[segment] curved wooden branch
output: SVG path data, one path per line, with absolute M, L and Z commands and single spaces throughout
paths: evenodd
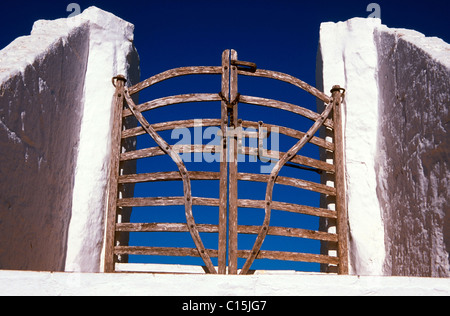
M 284 110 L 300 115 L 313 121 L 316 121 L 321 116 L 315 112 L 297 105 L 289 103 L 276 100 L 250 96 L 240 95 L 239 101 L 240 103 L 257 105 L 279 109 Z M 328 119 L 323 124 L 328 127 L 333 128 L 334 125 L 332 120 Z
M 276 183 L 279 184 L 298 188 L 316 192 L 332 196 L 336 196 L 336 188 L 332 187 L 322 184 L 317 183 L 295 178 L 285 177 L 277 177 Z M 238 173 L 238 180 L 245 181 L 263 182 L 267 183 L 269 179 L 269 175 L 261 174 L 242 173 Z M 119 177 L 119 182 L 121 180 Z
M 305 133 L 294 129 L 278 125 L 264 123 L 264 127 L 266 127 L 269 133 L 276 128 L 279 133 L 290 137 L 295 138 L 300 140 L 304 137 Z M 327 140 L 317 137 L 313 137 L 309 142 L 313 144 L 328 150 L 333 152 L 335 149 L 334 143 L 326 141 Z M 259 126 L 259 122 L 249 121 L 243 120 L 240 125 L 245 128 L 253 128 L 257 130 Z M 243 132 L 241 137 L 251 137 L 251 132 Z M 259 137 L 255 131 L 254 137 Z
M 265 217 L 264 221 L 254 245 L 247 258 L 247 260 L 242 269 L 240 274 L 247 274 L 256 257 L 260 251 L 261 247 L 268 232 L 271 218 L 272 198 L 274 185 L 281 169 L 285 164 L 303 148 L 305 144 L 309 142 L 328 117 L 333 107 L 334 102 L 330 101 L 322 114 L 300 141 L 289 150 L 277 163 L 270 174 L 267 186 L 265 200 Z
M 313 95 L 327 104 L 331 102 L 332 98 L 329 97 L 325 94 L 319 90 L 313 87 L 301 80 L 297 78 L 287 74 L 279 72 L 259 69 L 254 72 L 249 72 L 240 70 L 238 73 L 240 75 L 269 78 L 278 80 L 283 81 L 296 86 L 304 90 Z
M 156 123 L 152 125 L 155 131 L 160 132 L 158 131 L 163 131 L 176 129 L 187 128 L 191 128 L 196 127 L 196 122 L 195 118 L 190 120 L 183 120 L 167 122 Z M 146 133 L 144 129 L 140 126 L 138 127 L 132 128 L 122 131 L 122 139 L 130 138 L 131 137 L 142 135 Z M 221 119 L 201 119 L 202 128 L 203 127 L 221 126 Z
M 313 216 L 329 218 L 337 219 L 337 213 L 336 211 L 320 208 L 313 207 L 302 205 L 283 202 L 272 202 L 272 209 L 276 210 L 308 215 Z M 258 200 L 242 199 L 238 199 L 238 207 L 243 208 L 254 208 L 265 209 L 266 204 L 265 200 Z
M 120 161 L 124 161 L 133 160 L 152 157 L 160 156 L 168 154 L 159 147 L 152 147 L 150 148 L 146 148 L 139 150 L 122 153 L 120 156 Z M 187 153 L 206 152 L 208 153 L 221 152 L 221 147 L 214 145 L 191 145 L 176 145 L 172 146 L 173 150 L 180 153 Z
M 155 141 L 165 153 L 169 155 L 176 164 L 181 174 L 183 182 L 184 192 L 185 213 L 188 226 L 192 237 L 200 255 L 202 258 L 207 268 L 209 273 L 215 274 L 217 273 L 208 253 L 205 248 L 202 241 L 192 213 L 192 202 L 191 185 L 189 175 L 184 163 L 180 157 L 163 138 L 159 136 L 142 114 L 137 108 L 130 96 L 129 91 L 126 89 L 124 95 L 128 106 L 136 118 L 145 130 Z
M 159 182 L 160 181 L 174 181 L 183 180 L 179 172 L 157 172 L 155 173 L 132 174 L 119 176 L 118 181 L 119 184 L 132 183 Z M 217 172 L 189 172 L 189 176 L 191 180 L 220 180 L 220 174 Z
M 161 98 L 150 101 L 136 106 L 137 109 L 142 112 L 170 105 L 186 103 L 199 102 L 221 101 L 221 97 L 217 94 L 203 93 L 196 93 L 194 94 L 187 94 L 171 96 Z M 132 114 L 130 110 L 123 110 L 123 117 L 131 116 Z
M 158 74 L 147 79 L 133 86 L 128 89 L 130 96 L 142 90 L 162 81 L 173 78 L 186 75 L 199 74 L 222 74 L 222 67 L 218 66 L 198 66 L 196 67 L 184 67 L 172 69 Z

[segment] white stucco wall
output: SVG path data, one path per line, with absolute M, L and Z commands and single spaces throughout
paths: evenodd
M 0 52 L 0 192 L 0 264 L 0 269 L 64 270 L 68 228 L 71 216 L 73 187 L 80 127 L 84 100 L 83 96 L 89 48 L 89 35 L 87 23 L 75 28 L 70 28 L 63 24 L 58 30 L 50 29 L 34 28 L 31 36 L 22 37 L 17 39 Z
M 330 91 L 333 85 L 339 85 L 347 90 L 345 96 L 343 111 L 344 147 L 349 228 L 350 272 L 354 274 L 369 275 L 383 275 L 382 269 L 385 255 L 384 244 L 384 229 L 376 192 L 375 162 L 373 158 L 376 154 L 378 109 L 377 105 L 378 91 L 375 75 L 377 67 L 377 55 L 373 38 L 373 31 L 375 26 L 380 24 L 379 20 L 371 19 L 353 19 L 347 22 L 335 23 L 322 23 L 320 30 L 320 54 L 317 67 L 318 86 L 326 92 Z
M 385 26 L 375 28 L 374 37 L 378 53 L 379 115 L 379 128 L 376 160 L 377 192 L 383 213 L 386 236 L 386 253 L 385 270 L 387 274 L 443 277 L 450 276 L 449 256 L 450 248 L 450 227 L 448 223 L 450 216 L 450 146 L 449 127 L 450 87 L 450 45 L 437 38 L 428 38 L 415 31 L 400 29 L 390 29 Z
M 324 91 L 329 91 L 333 85 L 338 84 L 347 89 L 344 105 L 344 116 L 345 162 L 350 241 L 350 255 L 351 273 L 363 275 L 390 275 L 449 276 L 448 251 L 449 239 L 448 210 L 449 192 L 449 173 L 448 169 L 449 145 L 448 141 L 449 73 L 450 45 L 436 38 L 428 38 L 414 31 L 390 29 L 382 25 L 380 20 L 355 18 L 345 22 L 321 24 L 318 63 L 318 85 L 323 84 Z
M 0 52 L 0 193 L 0 269 L 46 270 L 55 271 L 71 270 L 80 271 L 99 271 L 103 237 L 105 191 L 109 164 L 111 117 L 111 106 L 114 90 L 110 78 L 120 73 L 128 76 L 131 82 L 139 82 L 139 66 L 138 57 L 133 45 L 133 25 L 92 6 L 76 17 L 51 21 L 36 21 L 30 36 L 18 38 Z
M 373 296 L 450 296 L 450 279 L 397 277 L 361 276 L 348 276 L 309 274 L 253 275 L 249 276 L 231 275 L 189 275 L 121 274 L 63 273 L 0 271 L 0 296 L 32 295 L 91 296 L 101 295 L 112 296 L 184 296 L 188 302 L 190 296 L 349 296 L 358 296 L 362 295 Z M 171 304 L 170 309 L 175 308 Z
M 110 13 L 92 7 L 85 10 L 82 15 L 75 17 L 81 21 L 88 20 L 90 25 L 90 48 L 88 64 L 86 72 L 85 95 L 85 102 L 80 134 L 80 142 L 77 166 L 75 172 L 75 179 L 73 197 L 72 218 L 69 230 L 65 271 L 98 272 L 102 270 L 102 250 L 103 246 L 105 218 L 107 203 L 107 187 L 109 175 L 111 131 L 112 125 L 112 103 L 114 91 L 111 81 L 112 77 L 121 74 L 126 76 L 128 85 L 137 84 L 140 78 L 139 59 L 137 52 L 133 45 L 133 36 L 134 26 Z

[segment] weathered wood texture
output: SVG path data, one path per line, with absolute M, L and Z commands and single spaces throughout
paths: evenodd
M 237 263 L 238 235 L 237 231 L 238 219 L 238 183 L 237 179 L 238 171 L 238 165 L 237 161 L 238 155 L 238 143 L 237 136 L 230 136 L 229 139 L 230 144 L 229 159 L 229 178 L 230 176 L 229 185 L 229 217 L 228 221 L 229 231 L 229 255 L 228 274 L 237 274 Z M 237 66 L 232 65 L 230 71 L 230 93 L 229 102 L 233 102 L 238 97 L 238 73 Z M 238 125 L 238 103 L 236 102 L 229 107 L 230 117 L 230 126 L 236 128 Z M 237 52 L 232 49 L 230 55 L 231 61 L 237 61 L 238 59 Z
M 181 95 L 166 97 L 154 100 L 141 104 L 135 107 L 141 112 L 148 111 L 154 109 L 166 106 L 177 104 L 197 102 L 202 102 L 219 101 L 222 99 L 216 94 L 196 93 L 198 94 L 191 94 Z M 131 116 L 132 114 L 131 110 L 126 109 L 123 113 L 123 117 Z
M 278 260 L 293 261 L 308 262 L 330 264 L 339 264 L 339 258 L 330 256 L 313 254 L 309 254 L 294 252 L 269 251 L 262 250 L 255 255 L 255 259 L 267 259 Z M 240 258 L 247 258 L 253 255 L 253 252 L 249 250 L 239 250 L 237 253 Z M 242 273 L 242 269 L 240 274 L 245 274 L 249 272 Z
M 283 177 L 279 176 L 281 177 L 277 177 L 275 183 L 278 184 L 295 187 L 324 194 L 332 196 L 336 196 L 336 188 L 320 184 L 295 178 Z M 268 175 L 260 174 L 238 173 L 238 180 L 246 181 L 263 182 L 267 183 L 271 177 Z
M 139 150 L 122 153 L 120 156 L 120 161 L 125 161 L 146 158 L 160 156 L 168 154 L 160 147 L 153 147 L 151 148 L 147 148 Z M 192 153 L 196 152 L 213 153 L 221 152 L 221 147 L 212 145 L 179 145 L 175 146 L 171 146 L 172 150 L 176 153 Z
M 179 172 L 159 172 L 157 173 L 151 173 L 137 174 L 123 175 L 119 176 L 118 181 L 119 184 L 132 183 L 156 182 L 161 181 L 178 181 L 183 179 Z M 214 172 L 189 172 L 189 176 L 191 180 L 220 180 L 220 173 Z
M 116 226 L 116 231 L 123 232 L 189 232 L 188 224 L 182 223 L 118 223 Z M 283 227 L 270 227 L 267 235 L 278 236 L 292 237 L 327 241 L 337 242 L 339 237 L 335 234 L 295 228 Z M 200 233 L 219 233 L 219 225 L 203 224 L 197 224 Z M 259 230 L 259 226 L 249 226 L 239 225 L 237 228 L 238 233 L 243 234 L 258 234 Z
M 259 69 L 254 72 L 250 72 L 239 70 L 238 74 L 249 76 L 262 77 L 274 79 L 286 82 L 296 86 L 304 90 L 313 95 L 327 104 L 331 102 L 331 98 L 319 90 L 311 86 L 299 79 L 287 74 L 279 72 Z
M 337 230 L 339 238 L 338 247 L 338 256 L 340 259 L 338 266 L 339 274 L 348 274 L 348 227 L 347 210 L 345 190 L 344 147 L 342 133 L 342 117 L 341 110 L 342 95 L 340 86 L 334 86 L 331 92 L 332 92 L 335 127 L 334 136 L 335 146 L 334 159 L 334 163 L 336 166 L 336 171 L 335 178 L 337 190 L 336 201 L 336 210 L 338 215 L 337 224 Z
M 121 223 L 116 225 L 116 231 L 133 232 L 189 232 L 188 224 L 183 223 Z M 217 233 L 219 229 L 218 225 L 202 224 L 197 224 L 199 232 L 206 233 Z
M 111 141 L 111 152 L 110 171 L 108 189 L 108 212 L 106 218 L 106 232 L 105 255 L 105 262 L 104 269 L 106 273 L 114 272 L 114 259 L 115 233 L 115 229 L 117 213 L 118 185 L 119 169 L 119 161 L 121 146 L 122 114 L 124 103 L 124 86 L 126 81 L 124 76 L 118 76 L 113 79 L 113 85 L 114 83 L 116 88 L 113 103 L 113 121 Z
M 315 121 L 320 118 L 320 114 L 317 113 L 305 108 L 292 104 L 280 101 L 269 99 L 257 97 L 241 95 L 240 98 L 240 103 L 257 105 L 285 110 L 302 116 L 307 118 L 313 121 Z M 333 128 L 333 121 L 329 119 L 325 119 L 324 125 L 328 127 Z
M 227 149 L 227 138 L 223 136 L 226 135 L 228 126 L 228 115 L 227 102 L 222 99 L 221 106 L 221 119 L 220 123 L 222 136 L 221 143 L 220 170 L 219 179 L 220 177 L 219 190 L 219 223 L 218 270 L 219 274 L 226 274 L 227 266 L 227 216 L 228 194 L 227 188 L 228 176 Z M 222 72 L 221 95 L 229 98 L 230 81 L 229 76 L 230 68 L 229 70 L 230 62 L 230 50 L 225 50 L 222 55 Z
M 260 250 L 268 231 L 270 223 L 272 206 L 272 198 L 275 181 L 278 176 L 281 169 L 293 156 L 297 154 L 300 149 L 309 141 L 323 124 L 328 117 L 333 108 L 333 102 L 330 102 L 327 106 L 324 111 L 302 139 L 289 150 L 277 163 L 270 174 L 267 186 L 265 200 L 265 216 L 264 221 L 254 245 L 247 258 L 247 260 L 242 269 L 240 274 L 247 274 L 249 270 Z
M 134 246 L 136 247 L 126 246 L 117 246 L 114 250 L 115 254 L 143 255 L 164 256 L 182 256 L 201 257 L 197 248 L 181 248 L 159 247 L 140 247 Z M 205 249 L 209 256 L 210 257 L 218 257 L 218 251 L 213 249 Z M 209 274 L 211 272 L 208 270 Z
M 156 131 L 155 131 L 137 108 L 127 90 L 125 90 L 125 99 L 130 109 L 141 125 L 149 135 L 153 138 L 166 154 L 168 154 L 176 164 L 179 170 L 183 180 L 185 213 L 188 226 L 192 237 L 200 255 L 204 262 L 208 270 L 208 272 L 213 274 L 217 273 L 208 253 L 205 249 L 197 228 L 192 211 L 192 199 L 190 178 L 189 177 L 188 172 L 184 163 L 180 157 L 163 138 L 158 135 Z M 117 204 L 119 205 L 121 201 Z
M 334 211 L 325 209 L 295 204 L 282 202 L 272 202 L 271 204 L 273 209 L 276 210 L 289 212 L 308 215 L 320 217 L 333 218 L 337 218 L 337 213 Z M 244 208 L 256 208 L 265 209 L 266 204 L 267 203 L 263 200 L 238 199 L 238 206 Z
M 263 123 L 263 127 L 267 129 L 269 134 L 272 130 L 277 129 L 278 134 L 279 133 L 293 138 L 300 139 L 304 137 L 305 133 L 294 129 L 272 124 Z M 315 136 L 311 139 L 310 143 L 331 151 L 334 151 L 334 143 L 329 142 L 321 138 Z M 243 120 L 240 125 L 245 128 L 254 128 L 257 130 L 259 127 L 259 122 L 247 121 Z M 254 136 L 248 132 L 245 134 L 243 134 L 243 137 L 259 137 L 255 132 Z
M 153 124 L 152 126 L 156 132 L 184 128 L 192 128 L 196 126 L 197 120 L 180 120 L 176 121 L 157 123 Z M 124 130 L 122 133 L 122 137 L 123 139 L 141 135 L 146 134 L 146 133 L 143 127 L 137 127 L 130 129 Z M 201 123 L 203 127 L 217 126 L 221 126 L 221 119 L 201 119 Z M 333 143 L 328 143 L 331 144 Z
M 211 67 L 205 66 L 199 66 L 197 67 L 183 67 L 169 70 L 162 73 L 156 75 L 148 79 L 133 86 L 128 89 L 130 96 L 142 90 L 160 82 L 173 78 L 181 76 L 196 74 L 222 74 L 222 67 L 218 66 Z
M 206 273 L 235 274 L 239 273 L 238 258 L 247 259 L 239 274 L 248 274 L 255 259 L 265 259 L 312 262 L 337 266 L 340 274 L 348 274 L 348 241 L 341 113 L 342 89 L 338 86 L 333 88 L 331 98 L 315 88 L 296 78 L 283 73 L 258 69 L 255 64 L 238 60 L 237 51 L 227 50 L 222 53 L 222 65 L 218 67 L 182 67 L 163 72 L 127 89 L 121 80 L 116 81 L 113 143 L 108 208 L 105 271 L 114 272 L 114 257 L 120 255 L 182 256 L 202 257 Z M 220 102 L 221 117 L 201 119 L 201 127 L 220 126 L 221 145 L 184 145 L 170 146 L 157 132 L 183 128 L 199 127 L 199 121 L 193 119 L 149 124 L 141 112 L 176 104 L 186 104 L 186 108 L 193 102 Z M 327 104 L 323 113 L 319 114 L 297 105 L 270 99 L 238 94 L 238 75 L 271 78 L 289 83 L 310 93 Z M 131 95 L 160 82 L 171 78 L 196 74 L 220 74 L 222 78 L 221 92 L 176 95 L 157 99 L 138 105 L 134 104 Z M 238 104 L 249 104 L 278 109 L 308 118 L 313 122 L 311 128 L 305 132 L 282 126 L 239 119 Z M 166 206 L 185 206 L 186 223 L 116 223 L 116 210 L 125 207 L 161 207 Z M 115 244 L 115 233 L 139 233 L 163 232 L 172 233 L 190 233 L 196 248 L 136 247 Z M 338 257 L 315 254 L 260 250 L 267 236 L 280 236 L 336 243 L 338 247 Z M 270 226 L 272 210 L 289 212 L 337 220 L 337 234 L 297 228 Z M 297 204 L 273 201 L 273 191 L 275 184 L 316 192 L 337 199 L 336 211 Z M 118 198 L 118 186 L 161 181 L 183 181 L 184 196 L 128 198 Z M 179 171 L 119 175 L 119 162 L 153 157 L 167 155 L 176 163 Z M 179 153 L 200 153 L 216 153 L 220 154 L 220 172 L 188 171 Z M 335 187 L 291 177 L 279 176 L 280 170 L 288 165 L 318 172 L 325 172 L 335 176 Z M 270 174 L 238 173 L 238 154 L 255 156 L 264 162 L 273 162 L 275 166 Z M 238 181 L 266 183 L 265 200 L 238 199 Z M 287 153 L 264 149 L 264 140 L 274 134 L 279 133 L 299 140 Z M 148 134 L 159 146 L 120 153 L 120 140 Z M 220 195 L 216 198 L 194 197 L 191 192 L 191 181 L 218 181 Z M 218 209 L 218 224 L 196 224 L 193 214 L 193 206 L 209 206 Z M 238 225 L 238 213 L 240 208 L 261 209 L 265 213 L 262 225 Z M 297 154 L 308 143 L 318 146 L 334 154 L 333 164 Z M 238 239 L 241 234 L 256 235 L 256 240 L 251 250 L 239 250 Z M 199 233 L 218 234 L 218 249 L 206 249 Z M 334 142 L 329 142 L 314 135 L 322 125 L 334 132 Z M 134 115 L 142 126 L 122 130 L 122 119 Z M 257 138 L 257 148 L 242 146 L 244 138 Z M 211 258 L 218 258 L 218 270 L 213 266 Z M 123 109 L 124 99 L 129 109 Z
M 159 197 L 137 198 L 126 198 L 118 200 L 117 205 L 120 207 L 136 207 L 159 206 L 168 206 L 185 205 L 185 196 L 181 197 Z M 210 198 L 190 197 L 191 205 L 208 206 L 219 206 L 219 199 Z
M 327 172 L 334 173 L 335 171 L 335 165 L 327 163 L 322 161 L 307 157 L 293 154 L 294 155 L 290 156 L 288 161 L 294 163 L 319 169 Z M 280 158 L 286 155 L 286 153 L 277 151 L 267 150 L 265 153 L 265 157 L 270 158 L 272 162 L 279 162 Z M 258 149 L 249 147 L 242 148 L 242 153 L 247 155 L 258 156 Z

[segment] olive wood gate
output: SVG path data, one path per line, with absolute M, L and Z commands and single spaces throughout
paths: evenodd
M 340 107 L 344 90 L 338 86 L 333 87 L 330 97 L 299 79 L 283 73 L 257 69 L 255 64 L 238 60 L 236 50 L 225 50 L 222 56 L 222 66 L 212 67 L 186 67 L 169 70 L 130 87 L 125 87 L 125 77 L 119 76 L 112 79 L 116 89 L 114 98 L 115 108 L 106 238 L 105 272 L 114 272 L 118 255 L 190 256 L 203 258 L 206 273 L 238 274 L 237 257 L 247 259 L 239 274 L 248 274 L 254 260 L 259 258 L 320 263 L 337 266 L 340 274 L 348 274 L 347 221 L 345 201 Z M 159 131 L 193 127 L 194 120 L 167 122 L 150 125 L 141 112 L 175 104 L 208 101 L 221 101 L 221 118 L 205 120 L 207 126 L 220 126 L 222 138 L 221 146 L 183 146 L 183 152 L 220 152 L 220 172 L 189 172 L 177 151 L 159 135 Z M 278 128 L 279 132 L 299 140 L 288 152 L 268 152 L 275 164 L 270 175 L 238 173 L 238 146 L 241 137 L 258 137 L 258 153 L 262 146 L 263 128 L 267 129 Z M 325 103 L 325 110 L 320 114 L 290 103 L 238 94 L 238 75 L 270 78 L 286 82 L 305 90 Z M 171 78 L 195 74 L 215 74 L 223 76 L 221 93 L 213 94 L 203 93 L 171 96 L 136 105 L 130 96 L 148 87 Z M 305 117 L 313 121 L 309 131 L 301 132 L 289 128 L 239 119 L 238 108 L 239 103 L 282 109 Z M 117 232 L 189 232 L 197 248 L 139 247 L 117 245 Z M 130 223 L 118 218 L 123 207 L 163 206 L 168 205 L 185 205 L 186 223 Z M 337 256 L 291 252 L 260 250 L 267 235 L 286 236 L 332 242 L 337 244 Z M 275 183 L 313 191 L 336 198 L 336 209 L 332 210 L 274 201 L 272 197 Z M 270 226 L 272 209 L 332 219 L 336 220 L 337 234 L 296 228 Z M 145 182 L 172 181 L 183 181 L 184 193 L 183 197 L 120 198 L 120 185 Z M 167 154 L 177 165 L 179 172 L 167 172 L 121 175 L 120 164 L 125 161 L 138 159 Z M 334 187 L 295 178 L 279 176 L 280 169 L 288 163 L 314 168 L 335 176 Z M 238 199 L 238 180 L 262 182 L 267 183 L 264 201 Z M 219 197 L 215 199 L 192 196 L 191 185 L 192 180 L 219 180 Z M 219 225 L 197 224 L 192 211 L 195 205 L 206 205 L 218 207 Z M 264 221 L 258 226 L 238 225 L 238 208 L 259 208 L 265 211 Z M 159 146 L 127 152 L 121 152 L 123 140 L 147 133 Z M 298 152 L 309 142 L 334 153 L 334 164 L 298 155 Z M 256 240 L 251 250 L 238 250 L 238 234 L 257 234 Z M 218 233 L 218 249 L 206 249 L 199 233 Z M 333 131 L 334 141 L 330 142 L 314 136 L 322 125 Z M 133 115 L 141 126 L 129 129 L 124 128 L 123 119 Z M 230 136 L 230 131 L 239 127 L 256 128 L 253 136 L 238 132 Z M 244 154 L 259 156 L 252 148 L 244 148 Z M 211 262 L 212 257 L 218 258 L 218 268 Z

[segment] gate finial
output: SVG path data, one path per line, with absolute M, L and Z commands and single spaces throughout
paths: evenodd
M 124 81 L 125 84 L 127 81 L 126 77 L 123 75 L 118 75 L 112 78 L 112 83 L 115 88 L 116 86 L 115 81 L 118 80 Z

